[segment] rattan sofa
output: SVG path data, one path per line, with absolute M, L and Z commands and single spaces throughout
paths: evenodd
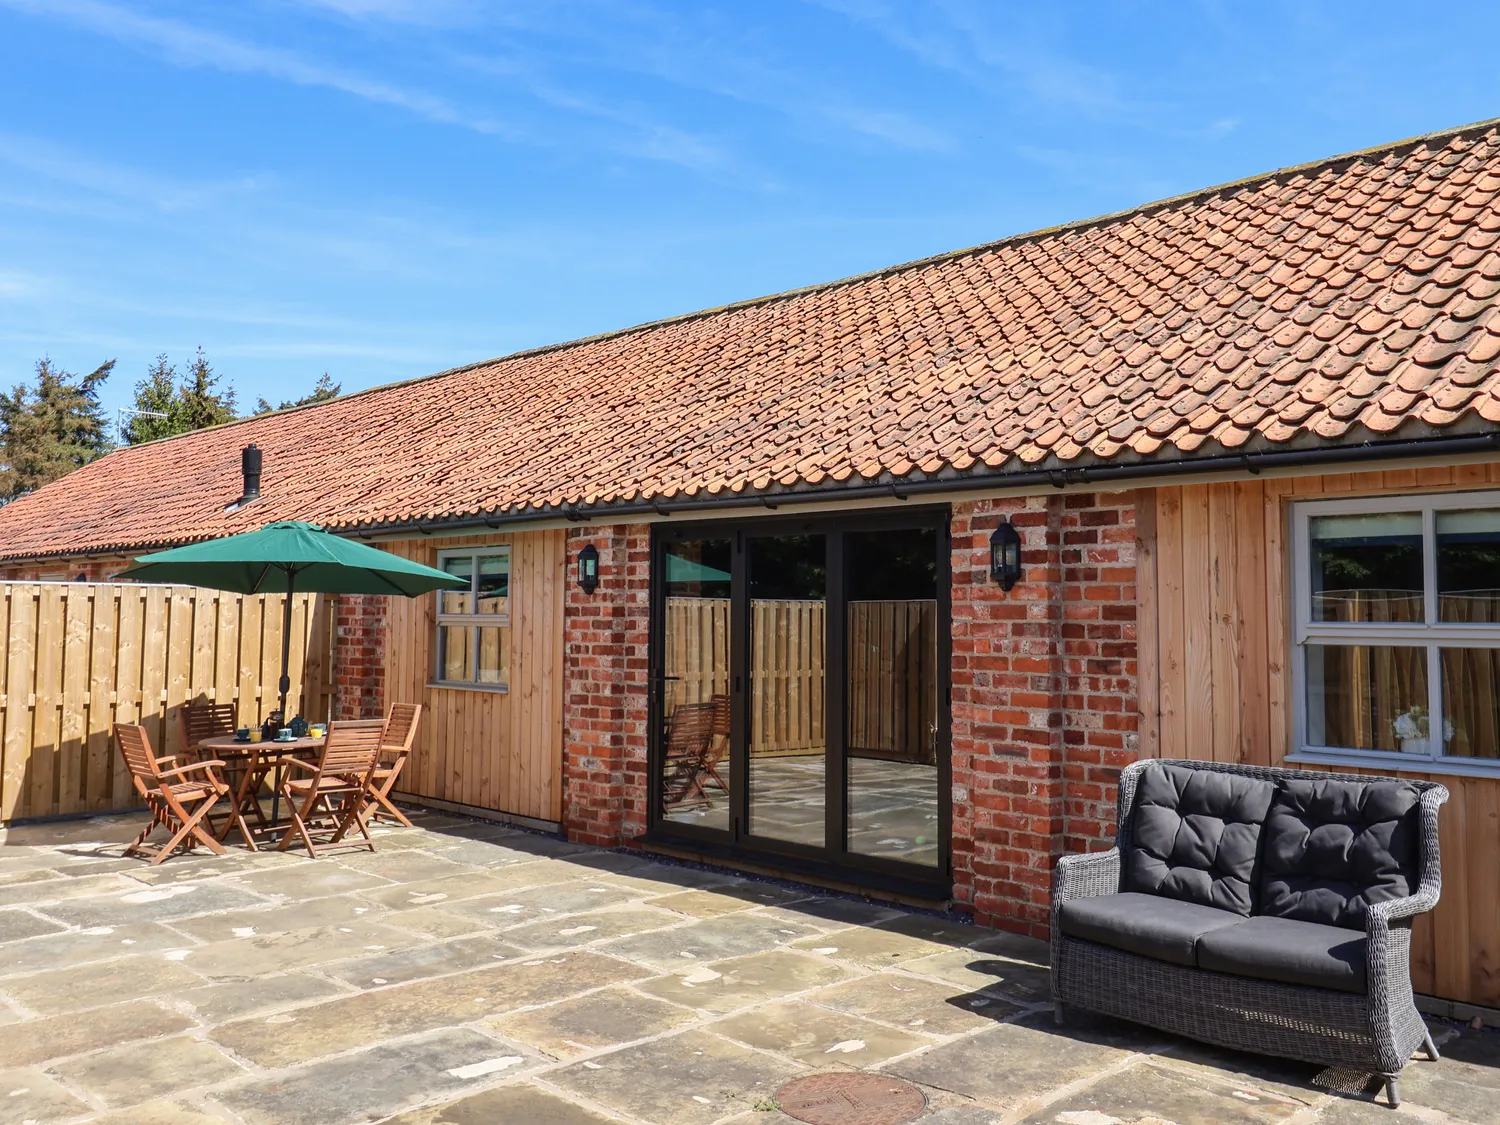
M 1121 771 L 1115 848 L 1107 852 L 1064 856 L 1055 871 L 1052 905 L 1052 982 L 1058 1022 L 1072 1005 L 1211 1043 L 1383 1076 L 1389 1104 L 1399 1105 L 1398 1075 L 1419 1046 L 1435 1061 L 1438 1053 L 1414 1004 L 1409 965 L 1412 918 L 1435 906 L 1441 893 L 1437 811 L 1448 795 L 1444 786 L 1422 781 L 1177 760 L 1144 760 Z

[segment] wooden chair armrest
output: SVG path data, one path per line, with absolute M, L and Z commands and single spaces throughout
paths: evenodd
M 283 760 L 286 766 L 301 769 L 314 774 L 318 773 L 318 764 L 309 762 L 290 756 Z
M 159 776 L 163 778 L 181 775 L 197 771 L 207 771 L 212 772 L 212 767 L 224 767 L 225 763 L 218 760 L 209 760 L 190 764 L 161 772 Z

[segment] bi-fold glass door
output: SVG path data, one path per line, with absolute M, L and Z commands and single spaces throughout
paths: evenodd
M 948 583 L 946 512 L 931 510 L 899 516 L 809 520 L 771 519 L 658 528 L 654 544 L 652 829 L 664 834 L 819 865 L 845 866 L 925 885 L 945 884 L 948 873 L 947 651 Z

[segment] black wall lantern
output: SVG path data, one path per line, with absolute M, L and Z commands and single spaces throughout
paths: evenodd
M 593 544 L 589 542 L 579 551 L 577 561 L 577 581 L 580 588 L 587 594 L 592 595 L 599 583 L 599 552 Z
M 1008 521 L 1000 524 L 990 538 L 990 563 L 992 579 L 1008 592 L 1022 578 L 1021 555 L 1021 540 L 1018 532 Z

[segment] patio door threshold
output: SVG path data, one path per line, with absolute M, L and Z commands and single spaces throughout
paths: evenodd
M 645 853 L 710 865 L 728 870 L 801 882 L 823 889 L 928 909 L 948 903 L 952 894 L 951 882 L 917 879 L 900 875 L 860 870 L 797 857 L 754 852 L 741 847 L 704 840 L 688 840 L 669 833 L 651 832 L 632 841 L 630 846 Z

